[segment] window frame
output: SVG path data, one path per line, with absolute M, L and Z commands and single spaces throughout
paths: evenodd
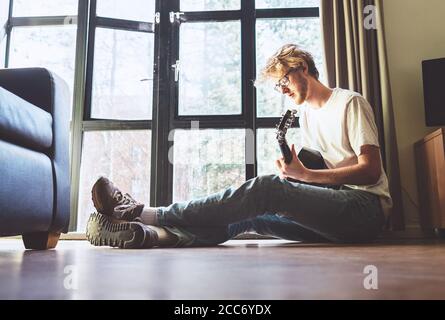
M 6 41 L 5 63 L 4 61 L 5 69 L 9 67 L 10 48 L 11 40 L 12 29 L 15 27 L 46 26 L 76 25 L 78 21 L 78 16 L 74 15 L 58 16 L 39 16 L 31 17 L 13 16 L 13 10 L 14 0 L 9 0 L 9 5 L 8 20 L 6 26 Z M 82 0 L 79 0 L 78 9 L 79 10 L 82 2 Z M 65 23 L 68 21 L 70 23 Z
M 275 128 L 281 117 L 257 117 L 256 89 L 254 83 L 256 76 L 256 19 L 281 18 L 320 18 L 319 7 L 255 9 L 255 0 L 242 0 L 240 10 L 215 11 L 179 11 L 179 0 L 172 0 L 171 11 L 183 13 L 177 22 L 173 24 L 170 36 L 172 48 L 168 67 L 173 65 L 179 58 L 179 33 L 180 23 L 241 21 L 241 96 L 242 107 L 240 115 L 179 115 L 178 104 L 179 82 L 171 81 L 170 86 L 170 109 L 169 124 L 170 130 L 190 128 L 191 121 L 199 121 L 199 129 L 244 129 L 253 131 L 253 141 L 246 135 L 245 159 L 250 159 L 248 152 L 254 152 L 254 164 L 246 164 L 246 181 L 257 176 L 258 165 L 257 160 L 257 129 Z M 169 163 L 167 178 L 168 183 L 164 198 L 157 199 L 163 204 L 171 204 L 173 194 L 173 165 Z M 253 143 L 251 148 L 246 146 Z M 298 128 L 298 120 L 295 124 Z M 172 146 L 170 141 L 168 146 Z
M 155 36 L 153 92 L 157 90 L 157 80 L 159 52 L 158 42 L 159 42 L 156 23 L 138 21 L 103 17 L 97 15 L 97 0 L 79 0 L 79 10 L 81 5 L 80 3 L 84 1 L 83 12 L 79 11 L 79 17 L 82 15 L 83 28 L 78 30 L 82 48 L 78 48 L 79 58 L 76 63 L 82 61 L 81 66 L 79 66 L 79 87 L 83 87 L 83 94 L 79 94 L 78 100 L 76 105 L 77 113 L 73 116 L 77 121 L 73 131 L 73 148 L 72 165 L 73 167 L 71 176 L 72 188 L 72 195 L 70 227 L 70 231 L 77 231 L 79 200 L 82 148 L 83 137 L 85 132 L 98 131 L 120 131 L 143 130 L 150 130 L 152 135 L 151 147 L 152 159 L 156 157 L 156 148 L 152 145 L 156 138 L 153 131 L 154 113 L 151 120 L 132 120 L 98 119 L 91 117 L 92 107 L 93 81 L 95 48 L 95 37 L 97 28 L 101 28 L 135 32 L 151 33 Z M 153 95 L 152 107 L 158 104 L 158 95 Z M 150 181 L 150 203 L 153 204 L 152 196 L 153 192 L 152 187 L 154 184 Z M 159 0 L 156 0 L 156 7 L 155 12 L 158 12 Z M 157 172 L 151 169 L 151 175 Z

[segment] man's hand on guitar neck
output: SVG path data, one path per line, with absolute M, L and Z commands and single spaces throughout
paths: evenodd
M 281 172 L 280 177 L 284 179 L 287 178 L 291 178 L 297 180 L 304 181 L 308 178 L 310 170 L 305 167 L 299 159 L 296 153 L 295 146 L 293 143 L 291 147 L 292 157 L 292 161 L 288 164 L 286 164 L 283 157 L 276 160 L 276 164 L 280 172 Z

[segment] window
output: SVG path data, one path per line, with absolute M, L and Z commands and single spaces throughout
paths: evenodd
M 117 19 L 137 21 L 153 22 L 154 20 L 155 8 L 156 0 L 128 0 L 124 1 L 120 0 L 97 0 L 97 16 Z
M 280 174 L 275 164 L 275 160 L 281 157 L 279 147 L 277 141 L 276 143 L 275 130 L 273 129 L 257 129 L 257 138 L 258 150 L 257 155 L 258 167 L 257 174 L 259 175 Z M 300 147 L 301 149 L 301 142 L 298 128 L 290 128 L 285 136 L 290 148 L 292 144 L 295 144 L 297 154 Z
M 303 48 L 313 53 L 320 71 L 323 71 L 318 1 L 257 1 L 256 9 L 251 1 L 191 1 L 181 0 L 180 5 L 181 11 L 173 25 L 174 42 L 178 43 L 177 51 L 173 48 L 172 59 L 174 77 L 171 94 L 178 99 L 170 99 L 171 129 L 186 128 L 190 126 L 190 120 L 199 121 L 202 131 L 184 130 L 175 131 L 173 144 L 172 181 L 172 198 L 165 198 L 166 202 L 186 200 L 219 191 L 229 186 L 236 186 L 258 174 L 276 174 L 275 161 L 280 155 L 274 128 L 285 108 L 296 108 L 283 96 L 275 93 L 271 87 L 261 86 L 257 88 L 256 99 L 252 80 L 271 54 L 286 43 L 297 43 Z M 299 130 L 294 128 L 289 131 L 288 141 L 299 146 Z M 256 139 L 249 140 L 245 132 L 257 132 Z M 248 162 L 249 152 L 253 152 L 255 161 Z M 223 10 L 240 10 L 226 14 Z M 223 156 L 228 156 L 231 160 L 226 162 Z
M 6 46 L 7 42 L 4 38 L 0 44 L 0 58 L 2 58 L 1 68 L 5 67 L 5 62 L 6 50 Z
M 4 28 L 8 20 L 9 4 L 9 0 L 0 0 L 0 25 L 3 29 Z
M 74 100 L 72 128 L 73 145 L 72 154 L 72 216 L 70 230 L 84 232 L 87 219 L 94 209 L 91 200 L 91 186 L 100 175 L 108 176 L 125 192 L 147 205 L 159 206 L 203 196 L 240 184 L 257 175 L 278 173 L 274 162 L 280 155 L 274 129 L 284 109 L 295 108 L 293 102 L 275 92 L 271 84 L 254 86 L 254 80 L 269 56 L 285 43 L 296 43 L 313 54 L 321 75 L 321 82 L 325 80 L 319 16 L 319 0 L 258 0 L 254 1 L 228 0 L 127 0 L 0 0 L 0 9 L 5 21 L 1 50 L 5 55 L 4 64 L 9 67 L 43 66 L 59 74 L 70 85 Z M 288 142 L 300 146 L 298 127 L 288 130 Z M 14 4 L 10 15 L 8 9 L 9 3 Z
M 7 32 L 8 13 L 9 11 L 9 0 L 0 0 L 0 53 L 1 67 L 5 66 L 6 47 L 7 41 L 7 36 L 6 38 Z
M 93 75 L 92 104 L 92 118 L 101 119 L 136 120 L 151 119 L 152 113 L 153 85 L 154 34 L 131 31 L 118 30 L 106 28 L 97 28 L 95 38 L 94 66 Z
M 266 64 L 267 58 L 271 56 L 277 48 L 289 43 L 296 43 L 302 48 L 312 53 L 317 67 L 320 73 L 320 80 L 325 83 L 325 77 L 324 73 L 321 37 L 321 28 L 318 18 L 272 18 L 267 19 L 258 19 L 256 23 L 257 54 L 256 58 L 258 71 Z M 272 117 L 283 112 L 286 109 L 292 107 L 293 102 L 289 100 L 284 96 L 279 93 L 264 86 L 259 86 L 257 91 L 258 107 L 257 111 L 259 117 Z
M 319 1 L 321 0 L 255 0 L 257 9 L 282 8 L 295 8 L 314 7 L 318 7 L 319 5 Z
M 245 145 L 245 135 L 244 130 L 222 130 L 209 129 L 205 130 L 179 130 L 174 133 L 174 152 L 173 156 L 174 162 L 174 172 L 173 201 L 184 201 L 193 198 L 202 197 L 219 191 L 228 186 L 236 186 L 241 184 L 245 179 L 245 159 L 244 155 Z
M 47 68 L 59 76 L 66 81 L 70 89 L 71 95 L 73 94 L 75 57 L 76 35 L 77 27 L 74 25 L 66 26 L 47 26 L 17 27 L 13 28 L 11 35 L 9 58 L 9 67 L 32 67 L 39 66 Z
M 215 1 L 213 0 L 182 0 L 180 5 L 182 11 L 206 11 L 229 10 L 240 10 L 240 0 L 226 0 L 228 1 L 220 0 Z
M 180 53 L 179 58 L 180 64 L 179 75 L 179 115 L 194 115 L 241 114 L 241 25 L 239 21 L 229 21 L 227 22 L 214 22 L 182 24 L 180 35 Z
M 151 132 L 147 130 L 104 131 L 93 131 L 85 133 L 83 139 L 83 148 L 80 177 L 79 208 L 77 230 L 84 231 L 88 217 L 95 210 L 91 200 L 91 188 L 99 176 L 104 176 L 108 177 L 121 188 L 143 203 L 149 203 L 150 187 L 151 138 Z
M 66 16 L 76 16 L 78 8 L 78 0 L 68 0 L 64 1 L 56 0 L 16 0 L 12 2 L 12 17 L 10 17 L 9 30 L 7 30 L 9 45 L 9 49 L 6 55 L 5 65 L 12 68 L 27 67 L 43 67 L 48 69 L 62 78 L 68 85 L 73 95 L 77 24 L 75 19 L 65 19 Z
M 14 0 L 13 3 L 13 17 L 27 17 L 50 16 L 72 16 L 77 15 L 78 4 L 78 0 Z
M 93 209 L 91 201 L 91 188 L 98 177 L 102 175 L 109 177 L 118 187 L 146 205 L 150 205 L 152 119 L 155 52 L 155 27 L 153 23 L 155 14 L 155 2 L 138 0 L 124 1 L 97 0 L 91 2 L 86 78 L 86 96 L 81 134 L 78 138 L 83 140 L 80 159 L 79 198 L 77 205 L 76 229 L 84 232 L 86 222 Z

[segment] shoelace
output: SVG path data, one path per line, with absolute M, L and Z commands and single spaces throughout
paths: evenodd
M 113 195 L 113 199 L 116 200 L 118 205 L 126 205 L 137 204 L 137 201 L 132 198 L 128 193 L 124 194 L 123 195 L 121 191 L 116 190 Z
M 119 212 L 124 214 L 127 213 L 131 215 L 133 214 L 136 207 L 139 203 L 131 197 L 128 193 L 124 194 L 123 195 L 120 191 L 116 190 L 113 195 L 113 199 L 115 199 L 116 200 L 118 205 L 114 208 L 114 212 Z

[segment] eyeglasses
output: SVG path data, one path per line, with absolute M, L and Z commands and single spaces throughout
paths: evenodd
M 288 77 L 291 72 L 298 70 L 297 68 L 290 68 L 287 73 L 276 83 L 274 88 L 277 92 L 282 93 L 283 88 L 287 88 L 290 82 L 289 77 Z

